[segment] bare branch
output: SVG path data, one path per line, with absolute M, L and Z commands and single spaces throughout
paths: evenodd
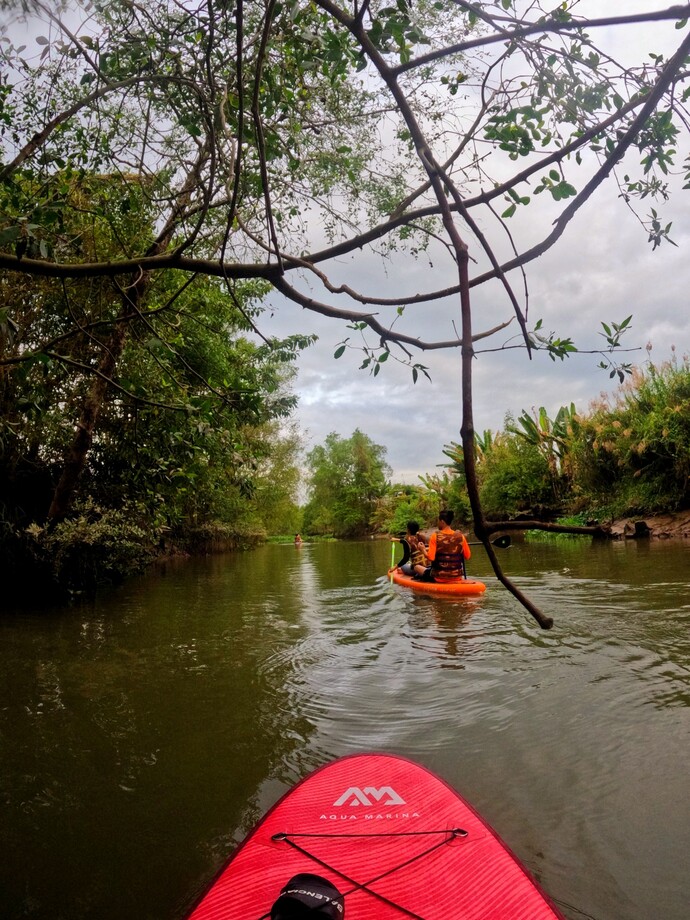
M 393 75 L 397 76 L 408 71 L 465 51 L 507 41 L 515 42 L 530 35 L 552 32 L 558 33 L 618 25 L 627 25 L 668 20 L 682 20 L 690 18 L 690 3 L 683 6 L 670 7 L 666 10 L 620 16 L 604 17 L 596 19 L 579 20 L 545 19 L 532 25 L 511 30 L 501 30 L 496 34 L 458 43 L 416 58 L 393 69 Z M 455 0 L 459 6 L 469 9 L 473 4 Z

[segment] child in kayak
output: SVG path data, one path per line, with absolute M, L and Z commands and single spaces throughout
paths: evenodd
M 410 557 L 408 561 L 399 567 L 400 572 L 408 576 L 414 576 L 415 572 L 417 566 L 425 567 L 427 565 L 426 548 L 426 541 L 423 535 L 419 532 L 420 527 L 417 521 L 411 520 L 407 522 L 407 532 L 404 538 L 409 547 L 410 553 Z

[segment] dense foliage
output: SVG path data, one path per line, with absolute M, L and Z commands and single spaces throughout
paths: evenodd
M 564 526 L 581 527 L 590 522 L 606 523 L 620 517 L 690 509 L 690 359 L 674 357 L 671 361 L 635 368 L 613 394 L 602 398 L 580 414 L 573 405 L 561 408 L 552 421 L 543 407 L 532 415 L 524 412 L 517 422 L 508 416 L 501 432 L 486 431 L 477 440 L 476 466 L 482 503 L 488 515 L 495 519 L 527 519 L 545 522 L 559 520 Z M 470 523 L 462 446 L 452 443 L 444 449 L 449 462 L 440 474 L 422 476 L 420 488 L 394 487 L 381 502 L 375 519 L 381 530 L 395 533 L 404 529 L 405 519 L 414 518 L 424 525 L 431 525 L 440 506 L 452 507 L 463 521 Z
M 378 502 L 371 522 L 372 531 L 385 534 L 402 535 L 407 530 L 407 521 L 414 520 L 424 527 L 436 524 L 438 518 L 438 513 L 442 507 L 458 507 L 457 503 L 449 500 L 446 493 L 430 487 L 428 483 L 429 477 L 419 477 L 423 484 L 419 486 L 411 486 L 403 484 L 392 484 L 386 493 Z M 451 477 L 446 477 L 449 482 Z
M 304 529 L 307 533 L 322 534 L 329 533 L 343 537 L 361 536 L 370 532 L 377 501 L 387 492 L 390 469 L 385 460 L 386 448 L 376 444 L 358 429 L 346 440 L 335 433 L 328 434 L 324 444 L 316 446 L 307 454 L 308 480 L 308 501 L 304 511 Z
M 134 570 L 167 544 L 208 546 L 214 540 L 237 545 L 273 526 L 293 526 L 296 506 L 298 437 L 282 429 L 296 402 L 289 388 L 293 360 L 308 338 L 256 342 L 252 323 L 265 289 L 261 283 L 246 282 L 229 293 L 218 280 L 202 276 L 182 282 L 171 270 L 149 279 L 136 297 L 109 278 L 60 280 L 4 273 L 0 278 L 0 536 L 6 565 L 45 568 L 48 580 L 78 585 Z M 153 218 L 128 179 L 70 176 L 59 191 L 71 209 L 62 216 L 62 232 L 92 258 L 151 233 Z M 109 215 L 110 234 L 91 215 L 95 208 Z
M 635 372 L 613 397 L 602 399 L 574 429 L 568 444 L 573 466 L 571 498 L 571 507 L 581 503 L 608 515 L 639 514 L 690 508 L 690 364 L 685 356 L 681 361 L 676 358 L 659 366 L 652 364 Z

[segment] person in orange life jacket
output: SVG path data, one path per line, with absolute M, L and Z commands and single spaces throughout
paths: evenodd
M 426 565 L 426 541 L 423 535 L 419 531 L 419 523 L 413 520 L 407 521 L 407 532 L 405 538 L 410 550 L 410 558 L 405 564 L 398 567 L 401 572 L 406 575 L 411 576 L 415 575 L 415 566 L 419 565 L 423 567 Z
M 427 559 L 431 564 L 426 566 L 422 565 L 415 566 L 415 575 L 425 580 L 431 580 L 440 582 L 458 579 L 464 575 L 464 560 L 470 558 L 471 550 L 464 535 L 451 527 L 454 515 L 451 510 L 442 510 L 439 514 L 438 531 L 431 535 L 426 552 Z

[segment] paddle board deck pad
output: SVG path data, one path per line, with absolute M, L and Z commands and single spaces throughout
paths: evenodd
M 308 913 L 316 918 L 333 916 L 348 920 L 399 920 L 404 917 L 432 920 L 564 920 L 560 913 L 498 836 L 457 792 L 427 769 L 401 757 L 381 754 L 358 754 L 336 760 L 315 771 L 293 788 L 267 813 L 232 856 L 189 916 L 191 920 L 268 920 L 273 906 L 292 889 L 289 883 L 300 875 L 294 888 L 311 904 L 323 904 Z M 322 894 L 336 890 L 342 899 L 335 902 Z M 309 876 L 316 876 L 314 891 L 309 889 Z
M 475 596 L 484 593 L 486 589 L 486 585 L 480 581 L 474 579 L 464 578 L 453 581 L 441 582 L 427 581 L 406 575 L 395 568 L 388 571 L 389 578 L 396 584 L 421 592 L 452 595 L 457 596 Z

